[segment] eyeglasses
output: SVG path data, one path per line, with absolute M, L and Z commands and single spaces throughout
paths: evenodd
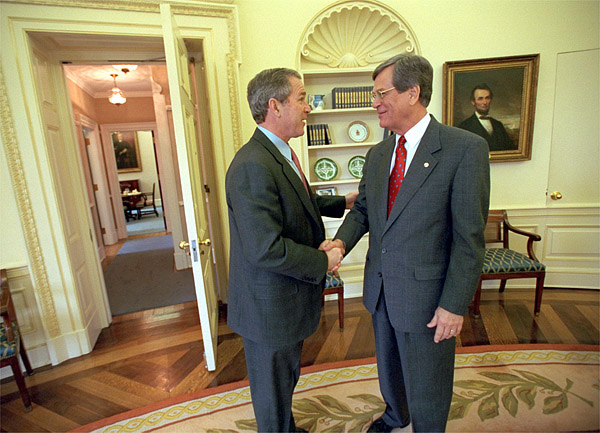
M 394 87 L 387 89 L 383 90 L 379 90 L 372 92 L 371 93 L 371 101 L 374 102 L 378 97 L 381 101 L 382 100 L 385 94 L 393 90 L 395 90 L 395 87 Z

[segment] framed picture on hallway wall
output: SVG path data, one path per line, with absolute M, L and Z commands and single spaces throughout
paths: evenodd
M 111 133 L 111 135 L 117 168 L 118 173 L 135 172 L 142 171 L 142 168 L 137 137 L 137 133 L 134 131 L 130 131 L 122 132 L 116 131 Z
M 490 162 L 505 162 L 531 160 L 532 142 L 539 63 L 539 54 L 532 55 L 444 62 L 443 99 L 443 123 L 471 131 L 485 138 L 488 143 L 490 151 Z

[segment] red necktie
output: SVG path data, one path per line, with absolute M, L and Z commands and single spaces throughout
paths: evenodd
M 396 150 L 395 163 L 389 179 L 388 204 L 388 208 L 387 212 L 388 218 L 392 209 L 398 192 L 403 182 L 405 169 L 407 152 L 405 146 L 406 140 L 403 135 L 399 137 L 397 149 Z
M 308 195 L 310 196 L 308 185 L 302 170 L 297 156 L 293 149 L 290 147 L 292 158 L 292 160 L 296 166 L 300 174 L 301 179 L 303 183 Z

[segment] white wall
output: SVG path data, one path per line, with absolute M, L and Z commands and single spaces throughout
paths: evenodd
M 434 65 L 434 89 L 430 112 L 440 120 L 442 109 L 442 64 L 447 61 L 540 53 L 540 66 L 531 161 L 493 164 L 491 207 L 496 208 L 533 208 L 545 206 L 550 154 L 557 55 L 562 52 L 582 50 L 598 47 L 600 38 L 599 27 L 600 1 L 493 1 L 386 0 L 385 4 L 394 9 L 408 22 L 416 34 L 423 55 Z M 322 10 L 336 2 L 328 0 L 313 0 L 309 2 L 268 0 L 235 0 L 239 13 L 242 59 L 240 70 L 240 94 L 243 136 L 245 141 L 252 135 L 255 125 L 245 100 L 245 89 L 249 80 L 262 69 L 278 66 L 295 67 L 299 39 L 307 24 Z M 4 241 L 0 254 L 0 267 L 26 263 L 27 259 L 22 240 L 21 226 L 9 186 L 6 162 L 3 157 L 1 180 L 3 202 L 10 204 L 0 210 L 0 237 Z M 520 191 L 508 195 L 507 191 Z
M 416 35 L 423 56 L 431 62 L 434 68 L 434 85 L 432 101 L 429 110 L 438 120 L 442 121 L 442 104 L 443 62 L 450 61 L 540 53 L 540 66 L 531 161 L 492 164 L 491 172 L 492 180 L 491 207 L 512 209 L 545 207 L 552 126 L 557 54 L 563 52 L 597 48 L 600 44 L 599 22 L 600 1 L 556 1 L 552 0 L 534 1 L 495 1 L 385 0 L 385 5 L 393 9 L 408 22 Z M 279 66 L 296 68 L 296 58 L 300 36 L 312 18 L 336 1 L 312 0 L 308 2 L 267 0 L 234 0 L 239 9 L 243 61 L 240 71 L 241 92 L 245 97 L 245 87 L 251 78 L 262 69 Z M 242 99 L 243 131 L 245 141 L 251 136 L 255 126 L 246 102 Z

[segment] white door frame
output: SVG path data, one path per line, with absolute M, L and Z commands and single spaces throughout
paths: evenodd
M 82 114 L 78 114 L 75 119 L 76 124 L 79 123 L 85 128 L 90 131 L 89 137 L 91 144 L 91 149 L 93 158 L 90 158 L 91 169 L 94 175 L 94 180 L 97 186 L 96 197 L 101 224 L 105 231 L 103 236 L 105 245 L 111 245 L 118 242 L 118 238 L 116 230 L 115 223 L 111 209 L 110 195 L 107 175 L 103 159 L 102 142 L 100 138 L 100 130 L 98 124 L 93 120 Z

